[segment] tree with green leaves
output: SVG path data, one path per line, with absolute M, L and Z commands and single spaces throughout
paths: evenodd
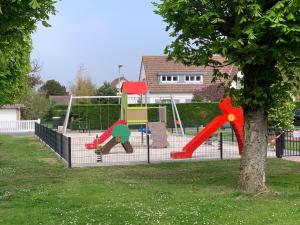
M 96 95 L 99 96 L 116 96 L 117 94 L 117 89 L 110 84 L 109 82 L 105 81 L 102 86 L 99 87 L 96 91 Z M 116 103 L 119 101 L 116 99 L 100 99 L 99 101 L 102 103 Z
M 165 50 L 169 57 L 188 65 L 205 66 L 213 66 L 215 70 L 214 78 L 229 78 L 227 74 L 223 74 L 217 70 L 224 65 L 234 64 L 239 67 L 243 74 L 242 82 L 243 88 L 239 90 L 234 90 L 230 93 L 244 109 L 245 122 L 244 133 L 245 141 L 241 164 L 240 178 L 238 186 L 241 191 L 257 192 L 266 190 L 265 179 L 265 172 L 267 149 L 267 122 L 268 110 L 278 102 L 277 94 L 285 92 L 298 84 L 299 80 L 292 71 L 288 71 L 291 65 L 299 68 L 300 38 L 300 0 L 267 0 L 263 1 L 253 0 L 164 0 L 154 4 L 157 8 L 156 13 L 162 16 L 167 25 L 166 29 L 174 40 Z M 222 64 L 213 60 L 213 54 L 220 54 L 226 58 L 226 62 Z
M 46 114 L 47 114 L 51 107 L 50 101 L 49 100 L 44 92 L 37 92 L 37 91 L 32 89 L 21 98 L 22 105 L 23 103 L 25 107 L 22 110 L 22 118 L 28 120 L 32 120 L 39 119 L 37 118 L 43 119 Z
M 91 78 L 87 73 L 86 70 L 83 65 L 81 65 L 77 73 L 75 84 L 71 87 L 71 91 L 73 95 L 80 96 L 91 96 L 95 95 L 96 90 L 96 86 L 93 82 Z
M 18 99 L 24 92 L 28 86 L 27 81 L 28 75 L 31 70 L 30 65 L 30 54 L 32 49 L 31 38 L 31 34 L 35 31 L 37 22 L 41 22 L 46 26 L 50 26 L 47 22 L 50 14 L 55 14 L 55 0 L 1 0 L 0 3 L 0 91 L 0 105 L 12 103 Z
M 53 80 L 49 80 L 44 84 L 40 87 L 39 91 L 44 92 L 46 94 L 47 98 L 52 95 L 61 96 L 68 95 L 68 92 L 66 91 L 66 87 L 62 85 L 57 81 L 52 79 Z

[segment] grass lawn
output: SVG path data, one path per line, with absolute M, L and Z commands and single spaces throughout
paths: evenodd
M 33 137 L 18 137 L 0 136 L 0 224 L 9 225 L 18 224 L 27 225 L 44 224 L 184 224 L 214 224 L 218 225 L 235 224 L 281 224 L 299 224 L 300 218 L 300 164 L 278 159 L 272 159 L 268 161 L 267 182 L 272 191 L 266 194 L 248 194 L 237 192 L 234 188 L 238 178 L 239 170 L 239 161 L 206 161 L 171 163 L 131 166 L 68 169 L 48 150 L 44 147 Z

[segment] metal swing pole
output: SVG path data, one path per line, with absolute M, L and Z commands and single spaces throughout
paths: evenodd
M 100 118 L 100 122 L 99 120 L 100 124 L 100 130 L 102 131 L 103 130 L 102 123 L 102 107 L 100 99 L 97 100 L 99 100 L 100 110 L 99 116 Z
M 68 124 L 70 113 L 72 103 L 73 97 L 71 94 L 68 106 L 67 113 L 65 117 L 64 125 L 63 134 L 66 134 L 67 130 Z
M 67 132 L 68 123 L 71 109 L 73 99 L 119 99 L 122 97 L 120 96 L 75 96 L 71 95 L 70 98 L 67 111 L 64 123 L 63 134 L 66 134 Z
M 172 95 L 171 97 L 170 95 L 171 99 L 172 113 L 173 113 L 174 125 L 176 134 L 178 134 L 178 130 L 177 126 L 176 119 L 175 111 L 172 99 Z
M 174 106 L 173 106 L 175 110 L 175 112 L 177 116 L 178 122 L 179 120 L 179 124 L 181 131 L 182 135 L 185 136 L 184 130 L 182 124 L 179 114 L 177 108 L 176 104 L 172 95 L 171 96 L 171 100 Z

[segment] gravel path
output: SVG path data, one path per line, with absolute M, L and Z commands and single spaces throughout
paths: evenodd
M 300 156 L 294 156 L 290 157 L 283 157 L 284 160 L 287 160 L 300 163 Z

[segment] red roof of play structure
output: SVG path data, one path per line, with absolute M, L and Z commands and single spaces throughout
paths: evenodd
M 148 88 L 145 82 L 123 82 L 122 87 L 122 91 L 125 90 L 123 91 L 127 94 L 146 94 L 148 92 Z

